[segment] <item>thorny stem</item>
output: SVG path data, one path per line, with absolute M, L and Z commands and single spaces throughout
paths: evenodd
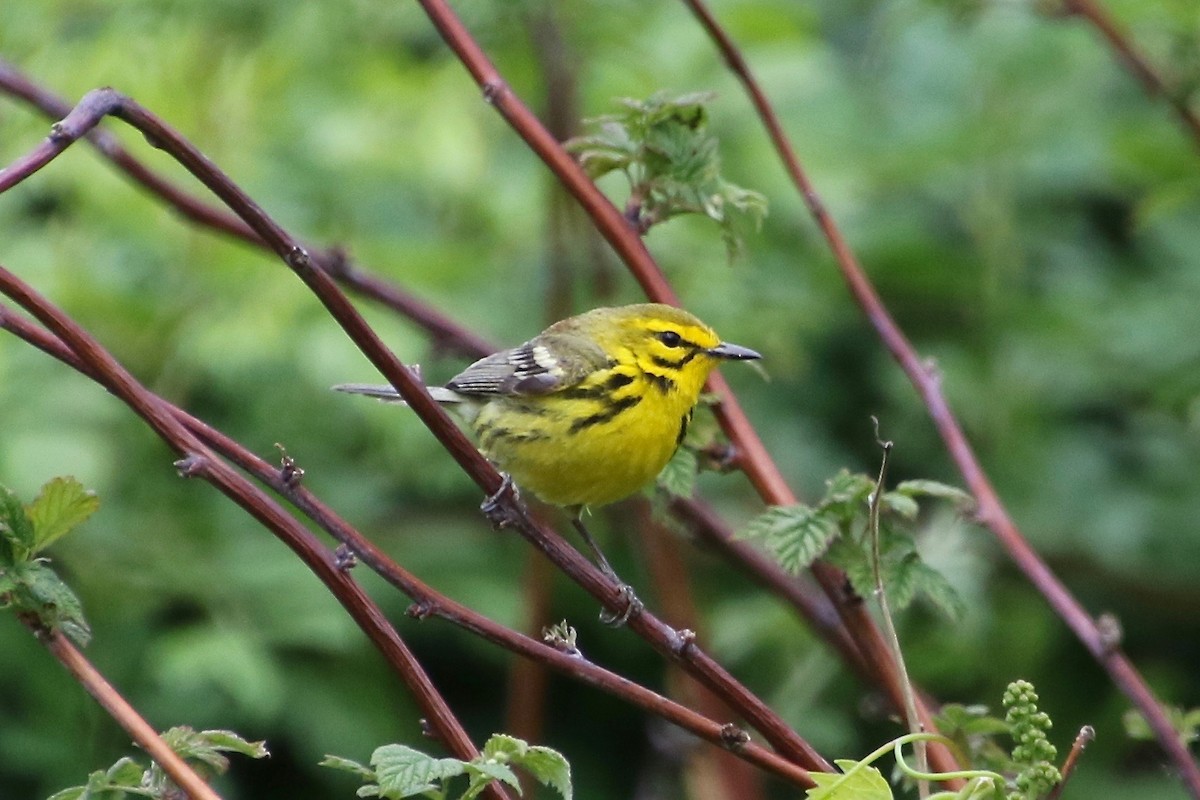
M 792 604 L 818 633 L 827 639 L 867 683 L 878 680 L 872 664 L 861 653 L 839 616 L 839 611 L 829 599 L 785 573 L 751 546 L 733 540 L 727 525 L 709 509 L 689 500 L 676 503 L 675 512 L 690 520 L 697 534 L 715 547 L 755 580 Z M 313 260 L 340 283 L 400 313 L 426 330 L 437 345 L 471 358 L 484 357 L 499 348 L 385 281 L 372 277 L 353 264 L 339 246 L 313 252 Z M 117 167 L 188 220 L 234 236 L 263 249 L 272 248 L 238 217 L 204 203 L 157 175 L 118 145 L 115 138 L 97 129 L 88 133 L 86 139 Z M 0 60 L 0 87 L 27 101 L 50 117 L 65 117 L 73 107 L 51 93 L 39 87 Z
M 312 291 L 360 349 L 398 392 L 443 446 L 487 495 L 494 495 L 501 486 L 501 476 L 477 450 L 428 393 L 423 384 L 386 347 L 325 271 L 317 270 L 307 252 L 234 183 L 186 139 L 135 102 L 108 88 L 89 92 L 63 120 L 53 126 L 51 137 L 0 175 L 0 192 L 43 167 L 73 142 L 87 133 L 107 114 L 133 125 L 158 147 L 168 152 L 244 220 Z M 673 658 L 740 711 L 782 753 L 811 769 L 828 769 L 828 763 L 780 717 L 700 648 L 648 612 L 631 619 L 629 627 L 667 656 Z M 565 542 L 560 535 L 537 520 L 518 503 L 511 509 L 514 528 L 609 609 L 625 610 L 621 589 Z M 493 100 L 507 95 L 496 87 Z
M 483 91 L 484 97 L 544 162 L 591 216 L 598 229 L 625 263 L 651 300 L 679 306 L 679 299 L 645 247 L 635 228 L 590 180 L 579 166 L 522 102 L 518 99 L 444 0 L 419 0 L 427 15 Z M 722 399 L 714 410 L 722 429 L 742 454 L 741 464 L 746 475 L 767 504 L 792 505 L 798 501 L 720 373 L 713 373 L 707 386 Z M 884 638 L 858 597 L 848 591 L 845 572 L 822 561 L 813 565 L 813 574 L 842 617 L 849 634 L 855 638 L 866 663 L 897 708 L 903 708 L 903 692 Z M 922 705 L 922 719 L 931 727 L 931 717 Z M 945 767 L 954 766 L 947 752 Z
M 290 479 L 285 473 L 207 424 L 160 398 L 163 407 L 210 447 L 282 495 L 332 537 L 351 550 L 358 559 L 414 601 L 409 613 L 416 618 L 437 617 L 524 657 L 544 663 L 561 672 L 670 721 L 709 742 L 733 752 L 753 764 L 799 786 L 812 786 L 806 771 L 754 742 L 730 749 L 724 726 L 574 654 L 569 654 L 506 627 L 441 594 L 404 569 L 301 484 Z M 61 340 L 0 306 L 0 326 L 27 342 L 105 386 L 104 377 L 78 358 Z
M 22 616 L 22 621 L 83 687 L 153 760 L 158 763 L 174 783 L 193 800 L 221 800 L 220 796 L 177 754 L 169 746 L 153 728 L 104 677 L 86 657 L 66 638 L 55 631 L 46 629 L 36 620 Z
M 470 760 L 479 754 L 466 733 L 411 652 L 375 604 L 338 564 L 332 553 L 276 503 L 221 460 L 171 413 L 162 401 L 139 384 L 105 349 L 63 312 L 44 299 L 12 273 L 0 265 L 0 290 L 27 310 L 94 372 L 97 380 L 138 414 L 168 445 L 183 457 L 175 464 L 183 476 L 205 478 L 286 543 L 327 586 L 405 682 L 449 750 L 462 760 Z M 509 798 L 507 791 L 497 785 L 488 789 L 496 798 Z
M 1120 688 L 1146 717 L 1160 745 L 1168 753 L 1194 798 L 1200 798 L 1200 767 L 1179 741 L 1156 697 L 1128 658 L 1118 649 L 1105 641 L 1094 620 L 1028 544 L 1009 515 L 964 434 L 943 393 L 938 372 L 922 361 L 887 309 L 808 178 L 773 109 L 735 44 L 701 0 L 683 0 L 702 24 L 746 90 L 780 158 L 830 246 L 849 289 L 880 338 L 915 387 L 977 503 L 977 519 L 991 530 L 1016 564 Z

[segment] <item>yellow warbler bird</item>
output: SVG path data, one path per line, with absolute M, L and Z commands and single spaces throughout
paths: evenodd
M 721 341 L 713 330 L 687 311 L 660 304 L 637 304 L 620 307 L 600 308 L 557 322 L 529 341 L 476 361 L 442 387 L 430 387 L 431 395 L 442 404 L 456 407 L 477 435 L 481 452 L 518 485 L 549 504 L 566 507 L 606 573 L 616 577 L 578 518 L 583 507 L 610 503 L 632 494 L 654 479 L 681 444 L 707 377 L 722 361 L 760 359 L 756 351 Z M 349 384 L 333 387 L 342 391 L 398 401 L 398 393 L 390 386 Z

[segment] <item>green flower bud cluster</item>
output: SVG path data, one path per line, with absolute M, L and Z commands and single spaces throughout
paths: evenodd
M 1037 707 L 1038 697 L 1032 684 L 1022 679 L 1009 684 L 1003 697 L 1003 704 L 1006 709 L 1006 720 L 1015 743 L 1012 753 L 1012 759 L 1021 770 L 1015 781 L 1016 791 L 1008 794 L 1008 800 L 1035 800 L 1042 797 L 1061 781 L 1059 770 L 1053 765 L 1058 751 L 1048 740 L 1047 733 L 1052 726 L 1051 718 Z

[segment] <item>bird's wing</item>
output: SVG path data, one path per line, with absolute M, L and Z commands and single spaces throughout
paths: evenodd
M 446 384 L 446 388 L 465 395 L 541 395 L 559 391 L 578 384 L 589 374 L 609 364 L 609 359 L 599 346 L 579 336 L 559 334 L 544 334 L 517 347 L 499 352 L 475 362 Z

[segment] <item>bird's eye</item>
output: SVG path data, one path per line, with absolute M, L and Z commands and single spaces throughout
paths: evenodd
M 681 337 L 677 332 L 668 330 L 660 333 L 657 338 L 665 345 L 669 347 L 678 347 L 681 343 Z

